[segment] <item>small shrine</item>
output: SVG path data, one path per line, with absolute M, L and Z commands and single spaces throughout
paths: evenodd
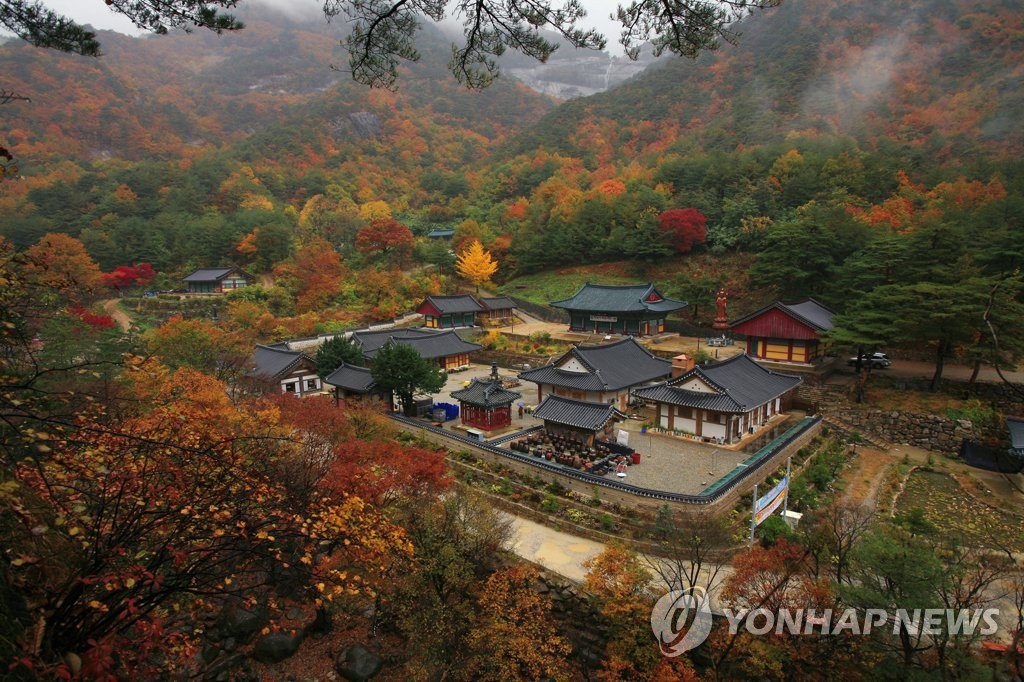
M 496 363 L 492 364 L 491 375 L 485 379 L 474 378 L 469 386 L 451 393 L 451 397 L 460 402 L 461 420 L 463 424 L 487 431 L 491 431 L 510 426 L 512 422 L 511 404 L 522 397 L 521 393 L 505 388 L 498 374 Z

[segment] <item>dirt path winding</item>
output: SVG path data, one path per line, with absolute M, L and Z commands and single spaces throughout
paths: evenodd
M 103 310 L 108 315 L 116 322 L 123 331 L 129 331 L 132 325 L 131 318 L 120 308 L 120 299 L 115 298 L 102 301 Z

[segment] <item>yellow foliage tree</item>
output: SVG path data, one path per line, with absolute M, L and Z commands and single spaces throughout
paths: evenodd
M 456 269 L 461 276 L 475 284 L 478 291 L 481 284 L 488 282 L 498 268 L 498 263 L 492 258 L 490 253 L 484 250 L 481 243 L 475 239 L 468 247 L 457 256 Z
M 359 218 L 364 221 L 369 222 L 378 219 L 386 219 L 392 217 L 391 209 L 387 202 L 380 200 L 370 201 L 361 205 L 359 209 Z

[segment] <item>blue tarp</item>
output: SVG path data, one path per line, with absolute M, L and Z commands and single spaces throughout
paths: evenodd
M 454 404 L 437 402 L 433 406 L 436 415 L 438 410 L 444 410 L 444 421 L 450 421 L 459 417 L 459 406 Z

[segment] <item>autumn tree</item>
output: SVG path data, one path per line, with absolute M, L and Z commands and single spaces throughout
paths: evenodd
M 488 282 L 497 270 L 499 264 L 491 258 L 491 254 L 483 249 L 480 241 L 472 241 L 466 250 L 458 254 L 456 264 L 458 274 L 470 281 L 476 286 L 478 293 L 480 285 Z
M 36 285 L 56 291 L 69 300 L 79 301 L 96 291 L 102 285 L 102 274 L 98 266 L 88 253 L 80 240 L 65 234 L 53 233 L 43 236 L 36 244 L 28 248 L 25 252 L 26 261 L 24 266 L 26 274 Z
M 435 363 L 422 357 L 411 345 L 390 341 L 377 352 L 371 372 L 378 388 L 393 392 L 402 403 L 405 416 L 414 415 L 414 396 L 417 392 L 436 393 L 442 389 L 448 377 Z
M 512 539 L 511 520 L 480 496 L 461 488 L 457 488 L 428 504 L 416 504 L 403 509 L 400 518 L 414 549 L 411 569 L 396 577 L 397 587 L 389 602 L 383 605 L 389 616 L 395 619 L 406 638 L 410 658 L 406 666 L 406 677 L 412 679 L 450 679 L 463 669 L 470 652 L 469 643 L 480 611 L 474 600 L 482 585 L 503 563 L 503 553 Z
M 338 253 L 331 244 L 321 239 L 316 239 L 297 250 L 292 260 L 278 265 L 274 272 L 281 282 L 293 290 L 296 296 L 296 308 L 299 313 L 320 310 L 327 307 L 340 292 L 349 270 Z
M 538 571 L 521 563 L 508 568 L 493 573 L 482 587 L 477 604 L 477 618 L 467 639 L 469 658 L 462 671 L 467 679 L 497 682 L 546 679 L 558 682 L 573 679 L 568 661 L 573 648 L 561 635 L 552 617 L 552 605 L 550 597 L 537 592 Z
M 403 534 L 357 497 L 320 491 L 298 507 L 275 475 L 277 462 L 292 457 L 302 441 L 282 425 L 275 407 L 258 402 L 232 403 L 220 382 L 186 367 L 173 373 L 154 362 L 132 362 L 124 380 L 137 408 L 110 429 L 96 420 L 100 409 L 84 411 L 76 421 L 82 428 L 54 436 L 34 431 L 39 453 L 16 464 L 15 483 L 5 494 L 3 512 L 16 562 L 11 579 L 26 595 L 31 621 L 40 623 L 41 630 L 26 639 L 19 661 L 44 675 L 66 674 L 66 654 L 76 654 L 90 677 L 154 677 L 188 664 L 197 645 L 193 629 L 182 626 L 213 616 L 227 600 L 268 609 L 273 623 L 275 596 L 297 588 L 311 601 L 366 591 L 393 558 L 408 550 Z
M 392 264 L 400 265 L 406 262 L 415 243 L 412 233 L 406 226 L 391 218 L 379 218 L 373 220 L 356 234 L 356 248 L 365 255 L 378 254 L 386 261 Z
M 228 333 L 205 319 L 187 319 L 177 316 L 146 333 L 144 337 L 150 351 L 171 369 L 189 367 L 213 376 L 230 384 L 241 377 L 251 353 L 251 347 L 245 338 Z
M 145 287 L 155 278 L 156 273 L 150 264 L 143 262 L 131 266 L 119 265 L 111 272 L 102 274 L 102 280 L 105 285 L 120 292 L 135 287 Z
M 610 633 L 600 674 L 601 680 L 638 680 L 649 679 L 649 674 L 656 669 L 662 657 L 650 629 L 650 615 L 653 602 L 649 594 L 653 576 L 642 561 L 633 551 L 621 545 L 611 543 L 599 554 L 583 563 L 587 571 L 583 587 L 594 596 L 601 610 L 602 617 L 608 624 Z
M 696 246 L 704 245 L 707 235 L 707 219 L 701 212 L 693 208 L 671 209 L 658 214 L 658 224 L 660 229 L 678 253 L 689 253 Z

